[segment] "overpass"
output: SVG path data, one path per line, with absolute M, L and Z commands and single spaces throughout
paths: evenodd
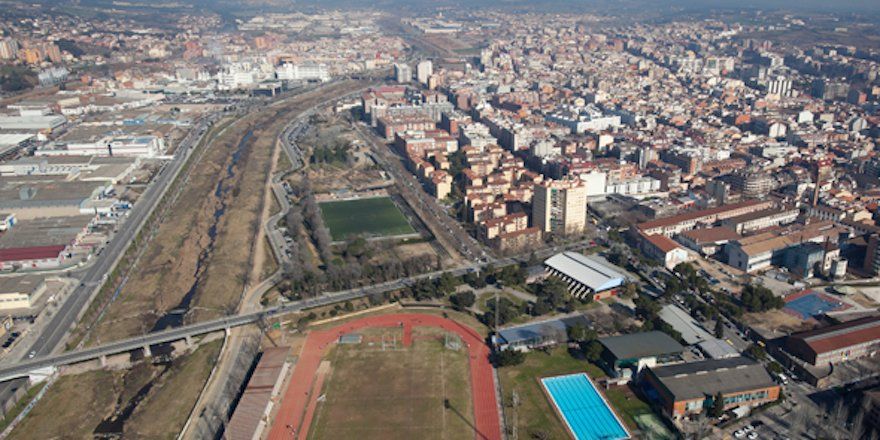
M 145 355 L 150 355 L 150 347 L 161 344 L 189 339 L 195 336 L 255 323 L 274 316 L 356 299 L 377 292 L 404 287 L 410 283 L 406 280 L 398 280 L 366 288 L 349 290 L 270 307 L 257 311 L 171 328 L 94 347 L 79 349 L 52 355 L 36 357 L 0 368 L 0 382 L 29 376 L 31 372 L 46 368 L 73 364 L 102 358 L 108 356 L 138 350 L 144 350 Z
M 188 339 L 195 336 L 255 323 L 277 316 L 366 297 L 372 294 L 388 292 L 411 286 L 420 279 L 433 279 L 445 273 L 458 277 L 470 272 L 481 270 L 490 265 L 500 267 L 521 262 L 530 257 L 526 255 L 499 259 L 493 259 L 473 263 L 448 270 L 439 270 L 419 275 L 321 295 L 317 297 L 289 302 L 255 311 L 167 329 L 98 346 L 74 350 L 53 355 L 41 356 L 0 367 L 0 383 L 29 376 L 32 372 L 49 367 L 55 367 L 93 360 L 112 355 L 138 350 L 143 350 L 149 356 L 151 346 Z M 541 249 L 535 252 L 537 257 L 544 258 L 554 253 L 569 250 L 576 250 L 586 247 L 586 243 L 580 242 L 558 247 Z

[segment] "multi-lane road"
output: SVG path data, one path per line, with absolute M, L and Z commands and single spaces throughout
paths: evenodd
M 455 251 L 467 260 L 485 261 L 489 256 L 483 247 L 463 229 L 460 223 L 451 217 L 443 207 L 438 204 L 435 198 L 424 191 L 420 182 L 414 175 L 406 170 L 399 156 L 392 152 L 389 147 L 365 126 L 355 122 L 355 127 L 363 139 L 373 147 L 374 155 L 384 170 L 390 174 L 398 184 L 399 191 L 406 201 L 428 227 L 436 238 L 454 255 Z
M 103 251 L 80 275 L 80 284 L 62 300 L 57 312 L 46 322 L 27 352 L 29 358 L 47 356 L 62 347 L 65 337 L 84 312 L 94 295 L 100 290 L 107 276 L 117 264 L 141 229 L 143 225 L 176 178 L 198 143 L 216 120 L 216 116 L 199 120 L 190 132 L 179 144 L 173 157 L 150 185 L 146 189 Z M 3 382 L 0 386 L 0 396 L 6 396 L 14 384 Z

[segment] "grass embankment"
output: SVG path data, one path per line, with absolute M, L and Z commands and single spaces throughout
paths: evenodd
M 41 382 L 30 387 L 22 398 L 6 413 L 6 417 L 0 420 L 0 431 L 5 430 L 21 413 L 25 408 L 36 396 L 46 384 L 45 382 Z
M 156 381 L 148 393 L 134 411 L 124 428 L 124 438 L 173 438 L 183 426 L 198 395 L 209 375 L 222 341 L 217 340 L 204 345 L 192 353 L 174 360 L 168 371 L 161 372 L 162 367 L 141 363 L 126 371 L 111 371 L 101 370 L 62 377 L 54 384 L 26 418 L 12 432 L 9 439 L 66 438 L 92 438 L 95 428 L 115 411 L 119 402 L 128 402 L 141 388 L 152 380 Z

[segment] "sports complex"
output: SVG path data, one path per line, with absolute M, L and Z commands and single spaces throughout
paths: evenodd
M 499 411 L 492 366 L 489 362 L 489 350 L 482 335 L 466 325 L 437 315 L 413 313 L 402 313 L 358 318 L 330 328 L 310 331 L 303 344 L 269 434 L 269 439 L 342 438 L 375 439 L 416 438 L 471 438 L 493 440 L 502 438 Z
M 576 440 L 621 440 L 630 438 L 624 425 L 614 412 L 588 376 L 584 373 L 571 374 L 545 378 L 541 379 L 542 384 L 555 409 L 564 421 L 569 431 Z

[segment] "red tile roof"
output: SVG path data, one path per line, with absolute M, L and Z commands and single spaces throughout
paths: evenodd
M 668 253 L 680 247 L 678 244 L 669 238 L 664 235 L 659 234 L 653 235 L 642 234 L 648 242 L 649 242 L 655 247 L 664 253 Z
M 22 248 L 16 248 L 0 249 L 0 262 L 15 261 L 37 260 L 54 258 L 58 258 L 67 246 L 56 245 L 54 246 L 42 246 Z
M 645 222 L 641 223 L 637 225 L 638 229 L 643 230 L 675 225 L 684 222 L 724 213 L 738 209 L 757 205 L 767 203 L 767 201 L 757 200 L 749 200 L 738 203 L 729 204 L 697 211 L 688 212 L 668 217 Z
M 801 339 L 818 354 L 824 353 L 880 339 L 880 317 L 873 316 L 859 319 L 819 329 L 793 334 L 792 338 Z

